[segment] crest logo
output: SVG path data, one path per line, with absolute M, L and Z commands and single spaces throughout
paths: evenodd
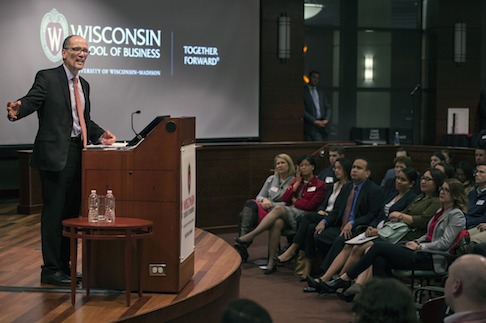
M 62 59 L 62 52 L 61 54 L 63 40 L 68 36 L 68 24 L 66 19 L 64 15 L 60 13 L 55 9 L 52 9 L 51 11 L 45 14 L 41 22 L 40 31 L 40 38 L 42 47 L 45 54 L 48 59 L 53 62 L 56 62 Z

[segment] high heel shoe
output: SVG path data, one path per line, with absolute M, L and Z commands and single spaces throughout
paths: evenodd
M 321 294 L 329 293 L 330 292 L 326 284 L 321 278 L 317 278 L 315 279 L 310 276 L 307 276 L 306 279 L 308 286 L 308 288 L 304 288 L 304 292 L 308 292 L 313 291 L 318 293 Z
M 276 263 L 278 265 L 284 265 L 289 262 L 295 257 L 293 256 L 290 258 L 284 261 L 282 261 L 277 257 L 279 256 L 274 256 L 273 259 Z
M 246 242 L 239 239 L 241 238 L 237 237 L 234 237 L 234 240 L 236 244 L 247 248 L 252 244 L 252 241 Z
M 324 285 L 327 287 L 330 292 L 336 292 L 337 289 L 342 288 L 345 290 L 351 286 L 351 279 L 350 281 L 346 281 L 340 278 L 337 279 L 333 280 L 332 280 L 328 282 L 324 282 Z
M 309 276 L 306 277 L 305 280 L 307 283 L 309 287 L 317 288 L 315 287 L 320 283 L 322 283 L 322 280 L 319 278 L 314 278 L 309 275 Z
M 242 259 L 242 262 L 246 263 L 249 257 L 249 254 L 247 250 L 247 247 L 237 244 L 234 245 L 234 246 L 236 250 L 240 255 Z

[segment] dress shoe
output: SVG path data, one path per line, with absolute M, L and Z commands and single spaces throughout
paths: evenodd
M 49 284 L 59 286 L 69 286 L 71 285 L 71 281 L 70 277 L 65 274 L 64 272 L 60 271 L 55 271 L 57 272 L 46 274 L 42 273 L 41 276 L 41 283 L 44 284 Z
M 339 288 L 343 288 L 343 290 L 345 290 L 350 287 L 351 283 L 351 281 L 345 281 L 340 278 L 336 279 L 335 279 L 328 282 L 324 282 L 324 283 L 329 291 L 332 292 L 337 292 L 335 291 Z
M 76 272 L 76 280 L 77 282 L 81 282 L 82 278 L 82 274 L 80 272 Z M 71 277 L 71 275 L 70 268 L 66 270 L 63 270 L 64 273 L 69 277 Z
M 234 237 L 234 241 L 235 241 L 237 245 L 243 246 L 247 248 L 252 244 L 252 241 L 246 242 L 239 239 L 241 238 L 237 237 Z
M 320 294 L 323 294 L 333 292 L 327 287 L 326 282 L 322 281 L 321 278 L 313 278 L 307 275 L 306 280 L 309 288 L 313 288 L 317 292 Z
M 305 279 L 309 287 L 313 287 L 315 288 L 317 284 L 322 282 L 323 281 L 319 278 L 314 278 L 310 276 L 307 276 Z
M 247 247 L 237 244 L 234 245 L 236 246 L 234 246 L 236 250 L 240 255 L 242 260 L 242 262 L 247 262 L 248 258 L 249 258 L 249 254 L 247 250 Z
M 277 256 L 274 256 L 273 258 L 277 264 L 278 265 L 284 265 L 288 263 L 289 262 L 294 259 L 295 255 L 294 255 L 288 259 L 284 261 L 280 260 Z
M 277 267 L 276 265 L 272 268 L 268 268 L 267 266 L 267 268 L 264 272 L 265 275 L 269 275 L 275 273 L 277 271 Z

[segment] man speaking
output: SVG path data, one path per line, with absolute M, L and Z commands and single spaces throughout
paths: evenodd
M 80 36 L 69 36 L 64 40 L 62 50 L 63 64 L 56 68 L 38 71 L 32 87 L 25 97 L 13 102 L 6 103 L 9 121 L 15 121 L 37 111 L 39 127 L 34 144 L 31 166 L 40 170 L 43 205 L 41 217 L 41 231 L 43 262 L 41 277 L 41 283 L 63 286 L 70 286 L 69 239 L 62 237 L 62 220 L 79 216 L 81 203 L 81 151 L 86 148 L 88 142 L 107 144 L 112 144 L 117 140 L 114 135 L 100 127 L 90 119 L 90 86 L 84 79 L 78 76 L 78 72 L 82 69 L 89 54 L 88 42 Z

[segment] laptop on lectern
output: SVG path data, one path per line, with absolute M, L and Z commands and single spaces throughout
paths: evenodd
M 158 116 L 151 121 L 144 129 L 131 140 L 127 143 L 127 147 L 135 146 L 136 145 L 143 139 L 159 124 L 166 118 L 170 118 L 170 115 L 166 115 L 162 116 Z

